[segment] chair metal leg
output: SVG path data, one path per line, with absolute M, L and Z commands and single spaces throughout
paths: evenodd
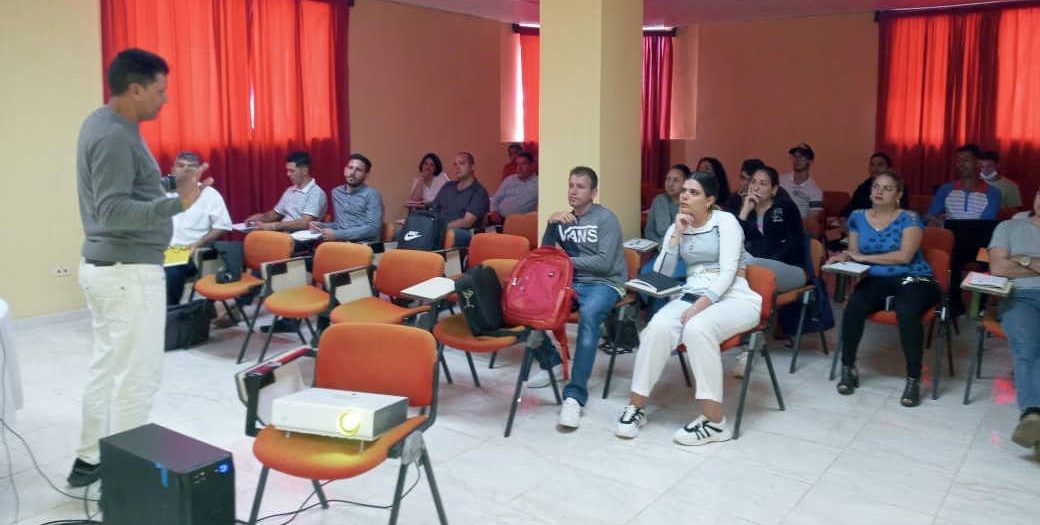
M 302 328 L 298 322 L 297 324 L 297 328 L 296 332 L 301 341 L 301 344 L 306 345 L 307 345 L 307 342 L 305 337 L 302 331 Z M 272 326 L 272 332 L 273 330 L 273 324 Z M 309 325 L 309 320 L 308 323 Z
M 985 328 L 980 325 L 977 330 L 978 334 L 977 337 L 976 354 L 972 358 L 970 364 L 970 369 L 967 378 L 965 390 L 963 398 L 963 404 L 967 406 L 970 402 L 970 397 L 973 381 L 980 372 L 983 349 L 986 332 Z
M 793 374 L 796 370 L 796 364 L 800 349 L 800 343 L 804 328 L 804 323 L 809 301 L 803 300 L 796 331 L 793 347 L 793 351 L 789 369 L 789 373 Z
M 821 346 L 823 349 L 823 353 L 825 356 L 830 354 L 830 353 L 825 333 L 826 332 L 822 330 L 818 332 L 820 337 L 821 342 Z
M 259 511 L 269 471 L 269 467 L 264 466 L 261 471 L 250 515 L 249 525 L 256 525 Z
M 256 363 L 262 362 L 265 356 L 272 338 L 275 331 L 274 327 L 278 320 L 279 320 L 279 316 L 274 316 L 263 347 L 259 356 Z M 302 340 L 302 333 L 301 338 Z
M 392 525 L 396 525 L 403 496 L 403 488 L 407 475 L 408 463 L 402 462 L 399 468 L 399 473 L 396 485 L 395 490 L 389 523 Z
M 312 480 L 312 484 L 320 502 L 323 509 L 328 509 L 329 507 L 328 501 L 322 487 L 321 483 L 317 480 Z
M 936 321 L 933 317 L 928 326 L 925 343 L 925 348 L 932 348 L 933 339 L 935 328 Z
M 747 391 L 750 383 L 752 370 L 756 351 L 756 346 L 757 340 L 754 334 L 748 346 L 748 357 L 742 381 L 741 392 L 738 403 L 738 407 L 734 427 L 733 439 L 738 439 L 746 400 Z
M 472 355 L 469 351 L 464 351 L 471 373 L 474 383 L 476 387 L 480 388 L 481 386 L 475 367 Z
M 497 351 L 493 352 L 492 353 L 489 362 L 488 368 L 493 370 L 495 362 L 497 358 Z
M 691 377 L 687 363 L 683 352 L 675 352 L 679 360 L 683 376 L 684 376 L 685 383 L 688 388 L 693 388 Z
M 786 410 L 780 387 L 771 356 L 771 354 L 767 347 L 763 347 L 761 352 L 767 366 L 773 387 L 778 403 L 780 411 Z
M 444 347 L 443 343 L 438 343 L 438 359 L 443 369 L 446 381 L 450 384 L 453 384 L 453 380 L 445 358 L 444 357 L 444 353 L 443 351 Z
M 610 354 L 610 358 L 608 364 L 608 368 L 606 372 L 606 376 L 602 396 L 602 400 L 607 398 L 611 381 L 617 354 L 616 352 Z
M 557 405 L 562 405 L 562 400 L 558 386 L 558 382 L 551 367 L 547 372 L 550 378 L 551 388 L 552 388 L 555 399 Z
M 942 349 L 945 339 L 945 334 L 944 332 L 948 330 L 944 323 L 939 323 L 939 331 L 937 339 L 938 342 L 935 348 L 934 357 L 934 362 L 932 398 L 933 400 L 937 400 L 940 386 L 940 382 L 942 375 L 941 371 L 942 357 Z
M 442 502 L 428 453 L 424 446 L 421 456 L 421 460 L 428 482 L 438 515 L 439 521 L 441 525 L 446 525 L 448 523 L 445 510 Z
M 521 401 L 521 391 L 524 383 L 527 379 L 531 362 L 533 359 L 533 351 L 529 348 L 525 348 L 524 354 L 521 365 L 517 378 L 506 425 L 504 436 L 508 438 L 510 435 L 515 416 L 516 411 Z M 550 369 L 550 379 L 554 378 Z
M 305 317 L 304 320 L 309 331 L 312 337 L 313 338 L 317 338 L 317 333 L 314 327 L 310 321 L 309 317 Z
M 955 377 L 954 361 L 953 356 L 952 334 L 951 334 L 948 326 L 946 332 L 946 350 L 948 362 L 949 369 L 949 373 L 950 377 Z
M 250 338 L 253 333 L 255 324 L 258 317 L 260 309 L 262 305 L 262 298 L 257 304 L 252 318 L 247 317 L 244 306 L 238 306 L 243 315 L 243 318 L 247 320 L 247 333 L 242 345 L 236 364 L 240 364 L 244 357 Z

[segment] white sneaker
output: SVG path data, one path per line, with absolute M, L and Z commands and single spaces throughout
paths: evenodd
M 746 347 L 741 350 L 741 351 L 736 358 L 732 371 L 733 377 L 739 379 L 743 379 L 747 364 L 749 353 Z
M 526 383 L 527 388 L 541 388 L 549 386 L 551 383 L 549 372 L 544 369 L 539 368 L 537 373 L 532 376 L 530 376 Z M 562 366 L 559 364 L 553 367 L 553 373 L 556 378 L 558 383 L 561 381 Z
M 580 424 L 580 420 L 582 413 L 582 407 L 575 398 L 568 397 L 564 399 L 559 415 L 558 420 L 558 426 L 574 429 L 578 428 Z
M 693 446 L 703 445 L 708 443 L 726 441 L 733 437 L 727 426 L 725 417 L 720 423 L 715 423 L 708 420 L 705 416 L 701 415 L 685 426 L 678 429 L 673 436 L 674 441 L 680 445 Z
M 644 408 L 639 408 L 629 403 L 624 409 L 619 419 L 615 434 L 619 437 L 631 439 L 637 437 L 641 427 L 645 425 L 647 421 L 646 413 Z

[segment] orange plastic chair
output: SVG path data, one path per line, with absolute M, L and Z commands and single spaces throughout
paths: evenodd
M 506 217 L 503 227 L 503 233 L 524 237 L 528 239 L 530 250 L 539 246 L 539 240 L 537 236 L 538 228 L 538 215 L 536 211 L 524 214 L 514 214 Z
M 525 339 L 530 331 L 524 327 L 511 327 L 517 334 L 513 336 L 475 336 L 470 330 L 464 314 L 460 313 L 443 318 L 436 323 L 433 329 L 433 335 L 437 339 L 439 359 L 443 360 L 444 347 L 449 346 L 465 353 L 474 383 L 477 387 L 481 386 L 472 357 L 472 353 L 492 353 L 512 346 Z M 532 348 L 526 348 L 518 375 L 505 430 L 504 436 L 509 437 L 519 402 L 522 387 L 528 376 L 534 356 Z M 500 281 L 504 285 L 510 277 L 513 269 L 518 261 L 514 259 L 488 259 L 481 263 L 494 269 Z M 560 396 L 555 377 L 550 369 L 550 378 L 557 405 L 561 402 Z M 445 366 L 446 378 L 451 383 L 450 374 Z
M 841 213 L 851 200 L 851 196 L 848 192 L 842 191 L 823 191 L 823 205 L 825 217 L 829 218 L 834 217 L 839 217 Z
M 968 375 L 962 404 L 969 405 L 973 379 L 977 378 L 981 380 L 981 374 L 982 362 L 984 354 L 984 343 L 988 334 L 998 338 L 1007 341 L 1007 336 L 1000 323 L 997 316 L 997 306 L 993 305 L 983 313 L 981 321 L 977 327 L 977 342 L 975 355 L 971 362 L 971 369 Z
M 256 523 L 268 474 L 271 469 L 296 477 L 310 479 L 324 509 L 329 507 L 320 480 L 336 480 L 356 477 L 377 467 L 389 458 L 401 458 L 389 524 L 395 524 L 399 514 L 407 469 L 413 464 L 423 466 L 428 481 L 440 523 L 446 525 L 447 521 L 423 435 L 435 422 L 438 403 L 438 378 L 436 342 L 428 332 L 417 328 L 397 325 L 357 323 L 331 326 L 322 335 L 316 360 L 314 386 L 318 388 L 349 390 L 407 397 L 409 406 L 420 409 L 419 413 L 370 442 L 290 432 L 267 426 L 257 435 L 253 447 L 254 456 L 263 465 L 248 524 Z
M 815 296 L 816 300 L 829 300 L 813 284 L 806 285 L 777 295 L 777 312 L 781 307 L 801 301 L 801 308 L 793 345 L 793 351 L 790 365 L 789 373 L 795 373 L 797 360 L 800 350 L 800 344 L 808 306 Z M 826 251 L 822 243 L 816 239 L 809 239 L 811 263 L 814 274 L 820 277 L 822 265 L 826 256 Z M 819 334 L 822 348 L 825 355 L 829 353 L 825 333 L 821 330 Z
M 327 310 L 331 299 L 329 294 L 324 288 L 326 274 L 354 268 L 368 268 L 372 263 L 372 250 L 368 245 L 345 242 L 326 242 L 319 245 L 314 255 L 312 273 L 312 284 L 299 286 L 276 291 L 266 298 L 265 307 L 275 315 L 272 325 L 281 318 L 304 319 L 313 338 L 317 335 L 309 318 Z M 274 332 L 270 330 L 257 362 L 263 361 Z
M 953 232 L 944 228 L 932 226 L 926 226 L 923 231 L 921 245 L 920 249 L 926 253 L 928 249 L 938 249 L 952 255 L 955 242 L 955 238 Z
M 932 248 L 925 251 L 925 257 L 932 270 L 941 291 L 940 299 L 937 305 L 923 314 L 921 322 L 929 326 L 938 320 L 940 344 L 935 349 L 932 400 L 937 399 L 940 385 L 941 369 L 942 341 L 945 341 L 950 375 L 954 376 L 954 370 L 952 350 L 952 331 L 950 327 L 951 320 L 949 313 L 948 298 L 950 287 L 950 254 L 940 249 Z M 868 316 L 867 321 L 894 326 L 898 326 L 898 322 L 895 312 L 882 310 Z M 834 381 L 836 374 L 837 364 L 842 351 L 841 335 L 839 333 L 838 347 L 832 358 L 829 379 Z
M 483 233 L 474 236 L 468 249 L 467 268 L 483 263 L 486 259 L 521 259 L 530 251 L 529 240 L 523 237 L 511 234 Z
M 747 337 L 748 358 L 744 373 L 733 432 L 734 439 L 739 438 L 742 418 L 754 360 L 758 347 L 761 346 L 761 353 L 766 363 L 780 410 L 786 410 L 769 348 L 764 343 L 765 334 L 771 330 L 776 302 L 776 286 L 774 273 L 765 267 L 750 265 L 746 268 L 746 278 L 751 289 L 762 297 L 760 323 L 750 330 L 735 335 L 723 342 L 720 346 L 721 352 L 742 346 Z M 688 370 L 685 361 L 686 348 L 681 343 L 676 349 L 676 354 L 682 367 L 687 386 L 691 386 Z M 609 369 L 607 378 L 608 382 L 613 369 Z
M 208 300 L 222 302 L 229 313 L 232 311 L 227 301 L 248 293 L 264 284 L 266 280 L 263 270 L 264 264 L 289 259 L 293 252 L 294 242 L 291 236 L 285 232 L 263 231 L 257 230 L 246 235 L 243 245 L 243 251 L 246 269 L 261 273 L 261 279 L 249 272 L 243 272 L 239 281 L 228 283 L 217 283 L 214 275 L 204 276 L 196 282 L 194 288 L 197 293 Z M 254 331 L 254 326 L 265 297 L 270 291 L 265 288 L 261 290 L 260 297 L 252 318 L 246 314 L 244 307 L 238 306 L 243 319 L 247 320 L 247 332 L 236 363 L 241 363 L 250 338 Z
M 393 241 L 395 232 L 394 223 L 385 221 L 382 224 L 380 239 L 381 242 L 388 242 Z
M 330 313 L 331 324 L 355 322 L 401 324 L 405 319 L 430 310 L 430 305 L 404 306 L 395 303 L 407 299 L 400 293 L 405 289 L 434 277 L 444 276 L 445 259 L 439 253 L 402 249 L 396 249 L 385 252 L 374 275 L 373 284 L 376 296 L 364 297 L 335 307 Z M 377 294 L 385 294 L 390 300 L 380 299 Z
M 909 198 L 909 208 L 922 216 L 926 215 L 929 207 L 933 198 L 931 195 L 916 195 L 912 194 Z

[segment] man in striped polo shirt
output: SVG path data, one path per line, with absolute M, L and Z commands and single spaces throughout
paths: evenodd
M 955 149 L 954 166 L 957 179 L 941 186 L 936 193 L 928 209 L 929 224 L 936 224 L 943 220 L 996 220 L 1002 197 L 1000 190 L 987 184 L 978 177 L 979 172 L 977 162 L 981 150 L 976 144 L 967 144 Z

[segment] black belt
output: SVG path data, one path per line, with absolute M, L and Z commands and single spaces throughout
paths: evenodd
M 120 263 L 117 262 L 105 261 L 94 260 L 90 259 L 85 259 L 85 262 L 92 265 L 102 267 L 113 266 Z

